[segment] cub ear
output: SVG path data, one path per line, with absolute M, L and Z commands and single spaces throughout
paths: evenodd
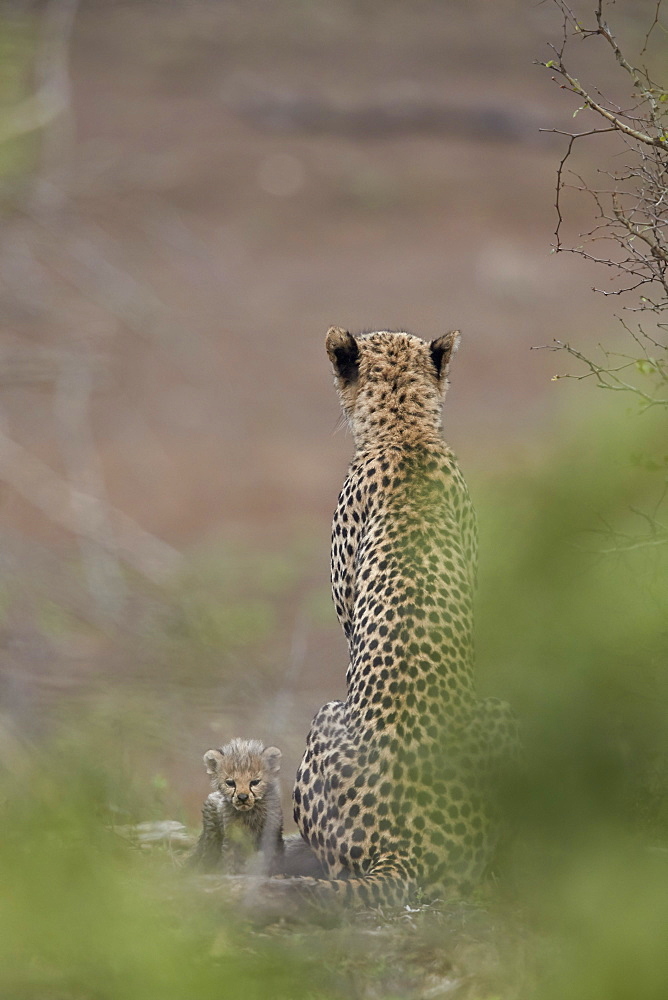
M 207 771 L 209 775 L 216 775 L 219 766 L 223 759 L 223 755 L 220 750 L 210 749 L 204 754 L 203 758 Z
M 264 749 L 262 753 L 263 760 L 268 770 L 272 773 L 277 773 L 280 769 L 280 761 L 282 757 L 282 751 L 273 745 Z
M 354 337 L 347 331 L 338 327 L 331 327 L 328 331 L 326 338 L 326 349 L 336 374 L 346 382 L 352 382 L 357 379 L 359 371 L 359 347 Z
M 460 331 L 454 330 L 432 341 L 430 345 L 430 350 L 432 359 L 436 372 L 438 378 L 441 379 L 447 372 L 452 356 L 458 348 L 460 341 Z

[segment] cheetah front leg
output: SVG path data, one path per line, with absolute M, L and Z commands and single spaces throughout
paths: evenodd
M 195 847 L 187 862 L 188 867 L 198 869 L 205 872 L 213 872 L 220 871 L 223 866 L 224 825 L 221 808 L 222 796 L 216 791 L 207 796 L 202 809 L 202 831 Z

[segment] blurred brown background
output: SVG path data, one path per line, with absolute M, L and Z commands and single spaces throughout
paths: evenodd
M 285 749 L 285 785 L 289 787 L 311 717 L 323 700 L 343 694 L 345 649 L 328 595 L 329 521 L 352 447 L 340 418 L 323 343 L 326 327 L 407 329 L 429 339 L 456 325 L 464 331 L 446 411 L 446 431 L 472 484 L 491 469 L 526 462 L 554 432 L 568 391 L 549 377 L 564 367 L 563 357 L 529 349 L 559 338 L 582 344 L 597 339 L 610 324 L 610 307 L 591 293 L 594 278 L 579 259 L 551 254 L 555 173 L 564 142 L 538 128 L 572 128 L 573 104 L 532 60 L 549 58 L 547 41 L 560 39 L 560 17 L 549 3 L 531 5 L 511 0 L 183 0 L 55 0 L 2 6 L 3 102 L 0 363 L 0 522 L 2 553 L 0 680 L 6 745 L 37 740 L 70 712 L 101 719 L 99 707 L 131 692 L 141 706 L 152 705 L 146 775 L 158 791 L 167 786 L 193 819 L 206 784 L 198 754 L 236 734 L 275 740 Z M 573 227 L 589 228 L 588 205 L 576 201 Z M 589 67 L 599 84 L 612 70 L 603 63 Z

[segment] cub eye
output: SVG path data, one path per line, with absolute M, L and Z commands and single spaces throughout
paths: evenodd
M 231 779 L 226 779 L 225 783 L 228 787 L 233 788 L 235 787 L 235 781 Z
M 260 783 L 260 779 L 254 779 L 249 782 L 250 787 L 254 787 L 258 785 Z

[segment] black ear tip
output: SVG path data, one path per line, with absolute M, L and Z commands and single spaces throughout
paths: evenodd
M 333 327 L 328 330 L 326 341 L 326 349 L 337 375 L 347 382 L 354 381 L 358 376 L 359 348 L 356 340 L 348 331 L 338 327 Z
M 452 330 L 431 341 L 431 349 L 437 349 L 448 350 L 452 353 L 457 350 L 461 339 L 461 334 L 459 330 Z
M 351 334 L 345 328 L 332 326 L 328 329 L 325 342 L 327 350 L 330 354 L 336 350 L 344 347 L 349 348 L 356 342 Z
M 448 366 L 452 356 L 459 346 L 460 338 L 460 331 L 454 330 L 432 341 L 430 345 L 430 351 L 432 359 L 437 375 L 440 377 Z

